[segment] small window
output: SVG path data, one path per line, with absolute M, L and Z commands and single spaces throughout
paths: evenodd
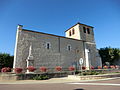
M 79 53 L 79 50 L 76 50 L 77 53 Z
M 51 44 L 48 42 L 46 44 L 46 49 L 50 49 Z
M 74 35 L 75 34 L 75 30 L 73 28 L 72 30 L 72 34 Z
M 84 33 L 86 33 L 86 28 L 84 26 L 83 29 Z
M 47 43 L 47 49 L 51 48 L 50 47 L 49 43 Z
M 69 52 L 71 49 L 71 47 L 69 45 L 68 48 Z
M 67 45 L 67 50 L 70 51 L 71 49 L 71 45 Z
M 87 33 L 90 34 L 90 30 L 91 29 L 87 28 Z
M 69 36 L 71 36 L 71 31 L 69 31 Z

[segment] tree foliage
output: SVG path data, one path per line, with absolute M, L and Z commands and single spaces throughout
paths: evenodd
M 120 59 L 120 49 L 118 48 L 104 47 L 106 48 L 101 48 L 99 49 L 99 53 L 102 59 L 102 63 L 105 64 L 105 62 L 110 62 L 111 65 L 115 63 L 114 62 Z
M 11 54 L 4 53 L 0 53 L 0 69 L 4 67 L 8 67 L 12 68 L 13 66 L 13 60 L 14 56 L 9 55 Z

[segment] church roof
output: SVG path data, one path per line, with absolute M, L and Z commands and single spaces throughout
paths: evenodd
M 81 40 L 70 38 L 62 36 L 60 36 L 52 34 L 45 33 L 36 31 L 24 29 L 21 29 L 24 31 L 31 32 L 35 33 L 48 35 L 57 37 L 69 39 L 79 41 L 83 41 L 85 40 Z

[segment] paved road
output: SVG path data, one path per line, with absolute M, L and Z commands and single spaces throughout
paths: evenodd
M 46 83 L 42 84 L 38 83 L 34 84 L 0 84 L 0 90 L 120 90 L 120 79 L 116 79 L 112 80 L 98 81 L 96 81 L 83 82 L 79 82 L 77 81 L 78 82 L 74 82 L 72 83 L 73 82 L 67 83 L 69 82 L 61 83 Z

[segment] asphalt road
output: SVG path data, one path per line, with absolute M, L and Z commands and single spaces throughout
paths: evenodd
M 71 83 L 73 82 L 67 83 L 50 83 L 38 84 L 40 83 L 34 84 L 0 84 L 0 90 L 120 90 L 120 79 L 115 79 L 113 80 L 97 81 L 81 82 L 75 82 Z

